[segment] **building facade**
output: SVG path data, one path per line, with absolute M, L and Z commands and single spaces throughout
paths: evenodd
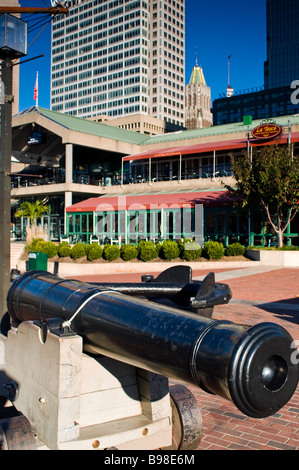
M 211 110 L 211 89 L 207 86 L 202 68 L 197 65 L 192 70 L 189 82 L 185 89 L 185 125 L 187 129 L 194 129 L 211 126 L 213 124 L 213 120 Z
M 125 117 L 114 118 L 103 114 L 101 115 L 94 116 L 88 119 L 101 123 L 104 123 L 108 125 L 134 131 L 142 134 L 151 135 L 155 135 L 162 134 L 170 132 L 174 132 L 185 129 L 180 126 L 176 125 L 164 120 L 152 117 L 148 115 L 140 114 L 129 115 Z
M 134 242 L 145 238 L 157 240 L 203 236 L 205 240 L 217 240 L 227 244 L 238 241 L 245 245 L 267 245 L 274 235 L 259 208 L 249 216 L 238 208 L 224 189 L 224 184 L 233 185 L 234 181 L 231 169 L 231 154 L 238 158 L 249 147 L 249 151 L 261 145 L 269 145 L 275 141 L 260 141 L 248 133 L 247 125 L 240 123 L 197 129 L 159 135 L 147 135 L 40 108 L 32 108 L 13 117 L 13 158 L 11 182 L 13 236 L 24 238 L 28 219 L 15 219 L 13 215 L 23 201 L 44 201 L 51 208 L 50 213 L 43 217 L 43 227 L 47 226 L 50 239 L 58 241 L 63 233 L 67 234 L 72 242 L 79 239 L 87 244 L 93 234 L 103 242 L 110 240 Z M 283 130 L 279 143 L 291 145 L 295 156 L 299 153 L 299 116 L 285 116 L 276 120 Z M 286 231 L 284 239 L 285 244 L 299 245 L 299 219 L 298 214 Z M 250 131 L 262 123 L 259 119 L 250 125 Z M 196 226 L 198 219 L 204 223 Z
M 229 97 L 219 98 L 213 101 L 213 124 L 218 125 L 242 121 L 243 117 L 249 115 L 254 119 L 266 119 L 274 117 L 297 114 L 299 113 L 299 99 L 291 99 L 297 92 L 290 88 L 290 86 L 278 87 L 280 88 L 266 89 L 245 93 L 237 93 Z
M 295 80 L 299 80 L 299 65 L 298 61 L 299 53 L 299 0 L 267 0 L 266 8 L 267 26 L 267 60 L 264 65 L 264 83 L 266 89 L 276 88 L 286 86 L 290 87 L 291 83 Z
M 251 115 L 253 119 L 265 119 L 299 113 L 298 87 L 299 73 L 299 0 L 267 0 L 266 6 L 267 36 L 267 60 L 264 64 L 264 88 L 258 91 L 253 91 L 232 93 L 226 97 L 213 100 L 213 124 L 218 125 L 241 121 L 243 116 Z M 297 82 L 295 88 L 293 82 Z
M 53 20 L 52 35 L 51 92 L 51 109 L 81 117 L 90 117 L 103 114 L 113 117 L 124 117 L 135 114 L 144 114 L 184 126 L 185 48 L 185 5 L 183 0 L 159 2 L 155 0 L 72 0 L 69 4 L 69 13 L 66 17 L 58 16 Z

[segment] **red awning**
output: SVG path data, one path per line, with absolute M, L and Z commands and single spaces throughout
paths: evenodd
M 124 161 L 137 160 L 141 160 L 151 158 L 155 158 L 162 157 L 183 155 L 200 153 L 217 151 L 222 150 L 230 150 L 240 148 L 246 148 L 247 142 L 243 139 L 241 140 L 227 141 L 189 145 L 167 148 L 162 148 L 153 149 L 142 152 L 128 156 L 123 158 Z
M 199 192 L 159 194 L 147 194 L 130 196 L 94 197 L 65 208 L 67 213 L 116 211 L 127 210 L 165 209 L 189 207 L 193 207 L 197 204 L 202 204 L 206 207 L 231 206 L 236 201 L 229 196 L 228 191 L 197 191 Z

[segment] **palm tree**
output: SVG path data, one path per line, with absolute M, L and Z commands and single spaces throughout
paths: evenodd
M 36 230 L 36 220 L 41 217 L 46 213 L 49 213 L 50 208 L 41 201 L 37 200 L 36 202 L 32 203 L 26 201 L 21 204 L 20 208 L 16 211 L 15 216 L 15 217 L 19 218 L 20 217 L 26 217 L 30 220 L 31 228 L 31 235 L 35 236 Z

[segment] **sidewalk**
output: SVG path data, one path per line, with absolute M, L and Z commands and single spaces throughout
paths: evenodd
M 215 307 L 213 317 L 220 320 L 226 319 L 238 323 L 251 325 L 262 322 L 275 322 L 287 329 L 295 340 L 299 341 L 299 268 L 288 268 L 280 269 L 259 266 L 251 268 L 215 269 L 216 281 L 226 282 L 231 288 L 233 297 L 229 304 Z M 260 420 L 253 419 L 244 415 L 231 403 L 223 399 L 206 393 L 194 386 L 188 386 L 196 398 L 201 410 L 203 422 L 203 437 L 197 450 L 299 450 L 299 386 L 289 403 L 273 416 Z M 139 282 L 142 274 L 134 273 L 112 274 L 90 276 L 72 276 L 86 282 L 114 281 Z M 200 279 L 212 269 L 193 270 L 193 279 Z M 158 273 L 153 273 L 156 278 Z
M 202 392 L 194 387 L 190 387 L 201 407 L 204 426 L 204 435 L 198 449 L 218 450 L 246 449 L 277 450 L 299 450 L 299 387 L 289 403 L 273 416 L 262 420 L 254 420 L 243 415 L 231 404 Z M 275 322 L 286 328 L 295 340 L 299 341 L 299 269 L 272 269 L 265 272 L 247 273 L 244 269 L 245 276 L 232 277 L 237 272 L 232 272 L 230 277 L 218 274 L 215 279 L 228 283 L 234 296 L 228 305 L 215 307 L 213 317 L 220 320 L 227 319 L 237 323 L 254 324 L 261 322 Z

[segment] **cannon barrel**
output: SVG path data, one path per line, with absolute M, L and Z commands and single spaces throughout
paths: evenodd
M 9 313 L 13 321 L 17 324 L 24 321 L 39 321 L 43 324 L 54 317 L 62 320 L 62 327 L 71 326 L 72 330 L 83 338 L 83 348 L 87 353 L 102 354 L 120 361 L 175 379 L 199 386 L 207 392 L 215 394 L 231 401 L 246 415 L 257 418 L 261 418 L 272 415 L 288 402 L 294 393 L 298 383 L 298 366 L 292 360 L 293 348 L 293 339 L 284 328 L 273 323 L 262 323 L 251 327 L 202 317 L 192 313 L 157 304 L 110 290 L 105 290 L 74 280 L 62 279 L 50 273 L 39 271 L 32 271 L 21 275 L 13 283 L 9 291 L 7 300 Z

